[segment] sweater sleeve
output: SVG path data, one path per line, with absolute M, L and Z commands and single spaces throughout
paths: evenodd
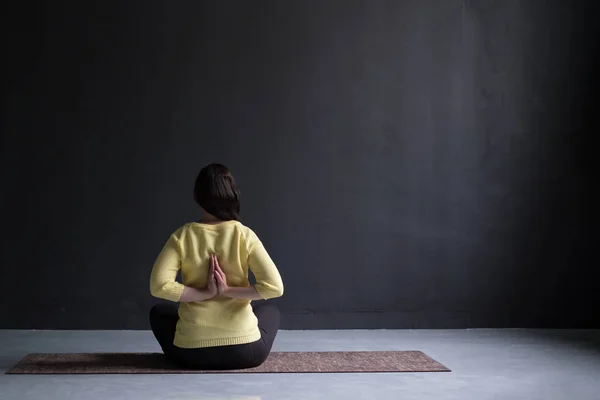
M 255 234 L 251 233 L 248 239 L 248 265 L 256 279 L 255 287 L 257 291 L 263 299 L 269 299 L 283 296 L 284 289 L 282 279 L 277 268 L 261 242 Z
M 150 280 L 150 291 L 152 296 L 174 302 L 178 302 L 184 289 L 184 285 L 176 281 L 177 274 L 181 266 L 181 250 L 177 233 L 172 234 L 157 257 L 152 270 Z

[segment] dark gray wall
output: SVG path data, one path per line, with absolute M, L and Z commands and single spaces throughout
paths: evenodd
M 47 7 L 8 12 L 6 101 L 2 121 L 2 203 L 4 231 L 0 308 L 0 328 L 147 328 L 149 272 L 155 257 L 171 231 L 198 214 L 191 195 L 194 177 L 202 165 L 215 160 L 230 165 L 243 191 L 243 220 L 258 232 L 280 267 L 288 291 L 279 301 L 287 328 L 598 327 L 599 289 L 589 272 L 597 259 L 594 251 L 591 134 L 595 132 L 592 96 L 595 90 L 591 24 L 596 21 L 589 1 L 374 1 L 274 1 L 94 2 L 48 3 Z

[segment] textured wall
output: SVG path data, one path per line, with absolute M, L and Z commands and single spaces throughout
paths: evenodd
M 46 10 L 8 12 L 8 101 L 2 116 L 2 169 L 5 248 L 0 296 L 0 328 L 147 328 L 149 270 L 169 232 L 197 216 L 191 192 L 197 170 L 210 161 L 229 164 L 243 191 L 243 218 L 262 238 L 280 268 L 286 284 L 286 296 L 279 300 L 286 328 L 597 327 L 600 291 L 588 272 L 593 262 L 591 153 L 593 73 L 590 1 L 275 1 L 145 2 L 48 4 Z

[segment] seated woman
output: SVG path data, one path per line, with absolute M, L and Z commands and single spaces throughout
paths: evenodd
M 174 302 L 154 306 L 150 313 L 151 328 L 166 357 L 174 363 L 184 368 L 217 370 L 250 368 L 262 364 L 269 354 L 279 327 L 280 317 L 278 309 L 273 305 L 265 303 L 253 308 L 250 301 L 280 297 L 283 293 L 283 285 L 279 272 L 259 239 L 251 229 L 238 222 L 240 205 L 239 196 L 234 179 L 226 167 L 218 164 L 211 164 L 201 170 L 197 178 L 194 190 L 194 197 L 202 209 L 202 218 L 197 222 L 187 223 L 172 234 L 161 251 L 153 267 L 150 280 L 150 289 L 153 296 Z M 252 287 L 248 279 L 249 269 L 254 275 L 257 283 Z M 179 269 L 182 273 L 182 283 L 175 281 Z

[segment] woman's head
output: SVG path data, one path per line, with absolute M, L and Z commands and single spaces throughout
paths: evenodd
M 194 190 L 194 197 L 197 203 L 208 213 L 221 220 L 238 220 L 240 211 L 239 194 L 233 177 L 228 168 L 220 164 L 210 164 L 201 170 L 196 179 Z

